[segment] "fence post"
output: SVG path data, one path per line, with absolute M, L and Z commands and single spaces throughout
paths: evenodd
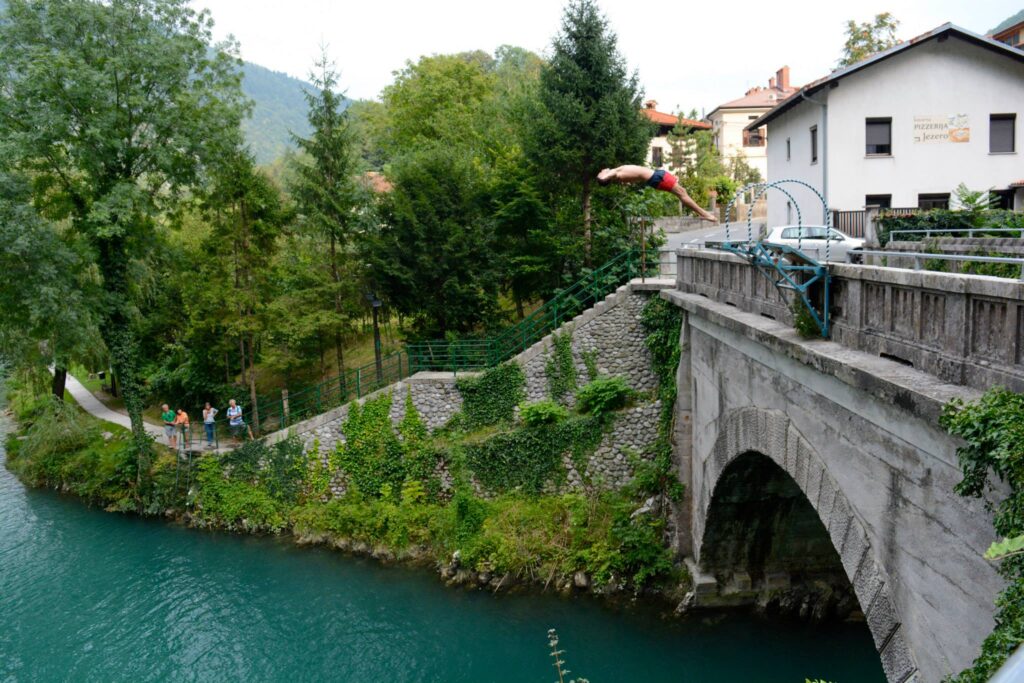
M 360 399 L 362 395 L 361 392 L 361 368 L 356 368 L 356 397 Z
M 288 389 L 284 387 L 281 391 L 282 399 L 282 415 L 283 423 L 282 427 L 288 427 L 290 415 L 290 410 L 288 394 Z

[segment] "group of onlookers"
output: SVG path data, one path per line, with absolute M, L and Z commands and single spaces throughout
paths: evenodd
M 188 413 L 182 408 L 172 411 L 166 402 L 162 407 L 161 417 L 169 445 L 173 450 L 186 449 L 188 445 L 190 422 Z M 253 437 L 243 418 L 241 406 L 237 405 L 236 400 L 230 399 L 227 411 L 228 424 L 230 432 L 237 445 L 241 436 Z M 206 402 L 202 412 L 207 449 L 213 449 L 215 440 L 216 420 L 219 410 L 212 406 L 210 402 Z M 179 442 L 179 433 L 181 438 Z

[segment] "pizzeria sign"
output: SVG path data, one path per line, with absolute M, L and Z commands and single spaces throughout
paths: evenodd
M 964 143 L 970 141 L 970 131 L 968 117 L 965 113 L 955 115 L 940 115 L 914 116 L 913 133 L 915 143 Z

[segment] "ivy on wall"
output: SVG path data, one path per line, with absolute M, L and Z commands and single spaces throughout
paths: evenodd
M 577 373 L 572 351 L 572 328 L 567 328 L 565 332 L 552 334 L 552 349 L 545 365 L 545 373 L 548 381 L 549 395 L 556 400 L 560 400 L 567 394 L 575 390 L 577 386 Z
M 579 471 L 582 464 L 584 474 L 586 460 L 599 444 L 607 428 L 612 422 L 611 418 L 578 415 L 556 422 L 547 422 L 499 433 L 480 443 L 468 445 L 466 449 L 466 462 L 484 488 L 493 493 L 503 493 L 517 489 L 533 495 L 541 493 L 549 480 L 557 485 L 565 484 L 566 473 L 561 461 L 562 455 L 568 451 Z
M 652 462 L 639 462 L 631 485 L 638 493 L 663 493 L 673 500 L 681 500 L 683 493 L 683 486 L 676 475 L 672 461 L 671 437 L 674 421 L 674 411 L 677 394 L 676 375 L 681 355 L 679 339 L 682 322 L 682 312 L 678 308 L 657 296 L 652 296 L 641 311 L 641 323 L 646 334 L 644 342 L 651 355 L 653 369 L 658 382 L 657 396 L 661 402 L 658 437 L 654 446 L 655 453 Z
M 1024 535 L 1024 396 L 998 387 L 990 390 L 978 401 L 967 404 L 954 399 L 945 407 L 940 423 L 948 432 L 963 439 L 965 443 L 956 450 L 964 478 L 955 488 L 959 495 L 981 498 L 991 486 L 990 477 L 994 476 L 1010 486 L 1010 494 L 994 507 L 993 523 L 997 534 L 1005 539 Z M 983 642 L 981 652 L 971 668 L 950 679 L 951 683 L 983 683 L 989 680 L 1006 660 L 1024 641 L 1024 554 L 1014 554 L 1001 560 L 999 571 L 1010 583 L 996 599 L 995 629 Z
M 524 395 L 525 377 L 521 367 L 513 360 L 489 369 L 474 377 L 466 377 L 457 379 L 457 387 L 463 399 L 462 414 L 463 425 L 467 430 L 509 421 L 513 418 L 516 406 L 523 400 Z
M 391 491 L 399 490 L 404 479 L 403 449 L 390 421 L 391 393 L 385 393 L 378 397 L 368 400 L 363 404 L 353 403 L 343 427 L 345 441 L 337 446 L 335 456 L 338 467 L 347 474 L 349 484 L 365 497 L 381 496 L 385 486 Z

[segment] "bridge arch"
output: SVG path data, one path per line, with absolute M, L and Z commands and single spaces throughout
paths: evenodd
M 778 469 L 783 477 L 774 481 L 787 480 L 798 488 L 826 531 L 858 600 L 879 653 L 888 681 L 896 683 L 916 680 L 917 665 L 904 636 L 901 621 L 890 594 L 890 582 L 883 567 L 877 562 L 864 526 L 850 502 L 829 472 L 824 461 L 783 412 L 752 407 L 730 411 L 720 419 L 717 438 L 708 457 L 704 460 L 699 485 L 695 487 L 693 530 L 695 558 L 702 568 L 715 552 L 710 546 L 721 533 L 719 521 L 713 517 L 741 469 L 760 466 L 765 474 Z M 775 464 L 764 467 L 765 458 Z

